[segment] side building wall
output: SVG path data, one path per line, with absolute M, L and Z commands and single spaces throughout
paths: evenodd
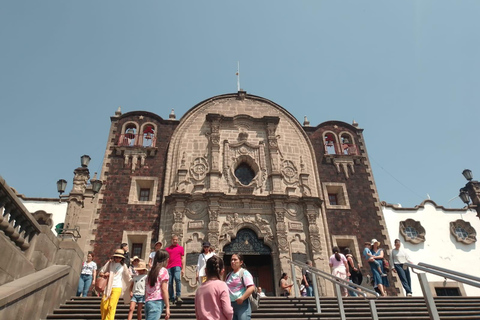
M 403 208 L 399 206 L 383 203 L 383 211 L 392 243 L 398 238 L 402 242 L 402 246 L 408 251 L 413 263 L 422 262 L 478 277 L 478 265 L 480 265 L 480 249 L 477 244 L 477 233 L 480 229 L 480 221 L 473 210 L 461 209 L 447 209 L 430 200 L 426 200 L 414 208 Z M 480 296 L 480 288 L 465 285 L 427 273 L 427 278 L 433 295 L 437 296 L 435 288 L 451 288 L 459 291 L 462 296 Z M 422 296 L 418 276 L 410 271 L 411 276 L 413 296 Z M 456 228 L 462 229 L 469 234 L 464 240 L 455 233 Z M 418 232 L 417 236 L 410 237 L 416 233 L 412 230 Z M 406 232 L 405 228 L 412 228 Z M 402 288 L 402 295 L 406 294 Z

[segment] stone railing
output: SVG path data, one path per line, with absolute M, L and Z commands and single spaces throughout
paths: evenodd
M 51 231 L 51 226 L 46 223 L 45 217 L 39 217 L 39 221 L 24 207 L 13 191 L 6 183 L 4 179 L 0 176 L 0 231 L 0 250 L 1 254 L 0 265 L 0 319 L 32 320 L 43 319 L 63 302 L 74 295 L 77 287 L 84 255 L 77 243 L 71 239 L 60 239 Z
M 30 247 L 30 243 L 34 236 L 40 234 L 40 225 L 19 200 L 16 195 L 6 183 L 4 179 L 0 175 L 0 230 L 4 232 L 6 236 L 10 238 L 23 252 Z

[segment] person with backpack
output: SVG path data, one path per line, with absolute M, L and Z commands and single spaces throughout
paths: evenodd
M 313 281 L 312 277 L 313 277 L 312 273 L 306 268 L 302 268 L 302 280 L 301 284 L 305 286 L 306 296 L 314 296 L 313 289 Z M 313 262 L 310 260 L 306 260 L 306 264 L 311 267 L 313 266 Z
M 344 249 L 344 254 L 347 259 L 348 264 L 350 272 L 350 274 L 349 281 L 353 283 L 354 284 L 361 285 L 363 280 L 363 275 L 358 264 L 358 262 L 356 258 L 351 254 L 351 250 L 348 247 Z M 352 296 L 358 296 L 357 292 L 352 291 L 348 291 L 349 295 Z M 355 289 L 359 289 L 357 287 L 353 286 Z
M 230 301 L 234 312 L 232 320 L 251 320 L 251 311 L 252 311 L 248 297 L 255 291 L 255 287 L 251 273 L 245 269 L 244 259 L 241 254 L 236 253 L 231 256 L 231 266 L 233 271 L 228 274 L 225 282 L 229 290 Z

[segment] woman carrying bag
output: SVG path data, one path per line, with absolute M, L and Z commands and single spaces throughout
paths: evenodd
M 124 262 L 125 258 L 123 249 L 117 249 L 113 255 L 112 260 L 106 263 L 99 272 L 99 277 L 108 277 L 107 285 L 103 293 L 101 304 L 101 320 L 114 320 L 116 311 L 117 304 L 122 293 L 124 294 L 124 302 L 129 304 L 130 300 L 130 295 L 128 289 L 131 279 L 130 273 L 125 263 Z
M 225 281 L 229 290 L 229 294 L 231 303 L 234 313 L 232 320 L 251 320 L 251 307 L 248 297 L 255 291 L 255 287 L 252 275 L 248 271 L 244 269 L 244 257 L 240 254 L 233 254 L 231 258 L 231 266 L 233 271 L 228 274 Z

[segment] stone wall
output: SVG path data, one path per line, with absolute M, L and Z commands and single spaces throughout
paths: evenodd
M 36 236 L 30 244 L 30 248 L 24 253 L 17 247 L 1 232 L 0 239 L 0 246 L 2 250 L 2 259 L 0 259 L 0 277 L 1 281 L 0 292 L 0 319 L 12 319 L 21 320 L 44 318 L 68 298 L 75 295 L 81 270 L 81 264 L 83 260 L 83 253 L 77 243 L 71 240 L 60 240 L 56 238 L 48 225 L 42 225 L 40 234 Z

